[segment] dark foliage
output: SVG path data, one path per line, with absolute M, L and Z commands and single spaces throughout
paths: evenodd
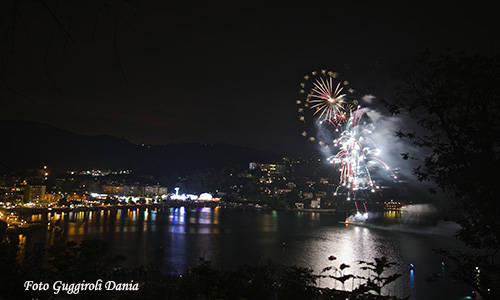
M 331 266 L 324 268 L 322 272 L 323 274 L 330 273 L 329 275 L 322 275 L 321 277 L 331 278 L 342 283 L 343 287 L 349 280 L 356 281 L 360 284 L 354 289 L 350 293 L 352 297 L 371 295 L 382 295 L 382 289 L 402 276 L 401 274 L 395 273 L 390 275 L 386 274 L 396 263 L 388 261 L 386 257 L 375 258 L 373 262 L 361 261 L 358 262 L 361 270 L 368 271 L 368 275 L 345 274 L 345 272 L 350 266 L 342 263 L 339 267 Z
M 397 133 L 399 137 L 407 139 L 422 150 L 425 156 L 420 165 L 415 169 L 415 173 L 421 181 L 433 181 L 454 201 L 448 201 L 446 205 L 455 207 L 458 212 L 456 220 L 460 225 L 459 238 L 476 251 L 471 257 L 476 257 L 484 270 L 493 270 L 480 276 L 491 285 L 484 288 L 467 279 L 482 295 L 488 297 L 492 295 L 491 290 L 499 285 L 499 268 L 493 267 L 494 261 L 500 247 L 500 232 L 498 176 L 494 175 L 500 167 L 500 57 L 471 56 L 448 54 L 436 57 L 426 53 L 421 57 L 413 75 L 409 79 L 395 102 L 387 105 L 394 114 L 407 113 L 421 126 L 414 130 L 402 130 Z M 470 261 L 461 255 L 463 266 L 468 266 Z M 404 153 L 402 158 L 409 159 L 413 157 L 411 153 Z M 479 260 L 479 256 L 489 258 Z M 470 277 L 462 275 L 463 280 Z

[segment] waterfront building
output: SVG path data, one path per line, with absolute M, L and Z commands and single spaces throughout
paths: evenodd
M 311 208 L 320 208 L 321 204 L 321 202 L 320 198 L 316 198 L 316 200 L 311 200 L 311 205 L 310 203 Z
M 47 202 L 52 203 L 57 202 L 62 199 L 63 196 L 61 194 L 51 193 L 47 193 L 46 195 L 45 193 L 43 200 Z
M 25 187 L 24 200 L 27 203 L 31 202 L 34 203 L 38 203 L 44 201 L 45 197 L 46 187 L 45 185 L 28 185 Z

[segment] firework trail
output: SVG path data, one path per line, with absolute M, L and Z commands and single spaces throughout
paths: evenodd
M 340 175 L 339 185 L 335 193 L 336 194 L 340 188 L 345 188 L 348 192 L 348 196 L 347 200 L 351 200 L 349 195 L 356 195 L 356 191 L 365 190 L 369 190 L 373 192 L 380 188 L 372 176 L 372 171 L 380 169 L 384 170 L 394 179 L 398 179 L 393 170 L 378 156 L 381 152 L 371 136 L 375 128 L 374 124 L 363 119 L 366 110 L 359 107 L 352 113 L 346 124 L 345 128 L 338 138 L 334 140 L 334 146 L 340 150 L 336 154 L 329 157 L 327 160 L 338 168 Z

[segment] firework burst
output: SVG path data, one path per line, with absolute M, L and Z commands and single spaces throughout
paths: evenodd
M 300 98 L 295 102 L 298 106 L 298 118 L 305 125 L 301 135 L 309 141 L 318 144 L 330 163 L 339 171 L 339 183 L 333 195 L 341 194 L 346 195 L 346 200 L 354 200 L 356 212 L 365 219 L 367 218 L 366 202 L 362 202 L 366 214 L 360 215 L 357 201 L 366 201 L 369 192 L 375 192 L 382 188 L 377 180 L 387 177 L 397 178 L 393 171 L 378 155 L 382 152 L 377 146 L 373 136 L 375 125 L 366 113 L 366 109 L 360 107 L 354 95 L 354 91 L 350 86 L 348 81 L 339 80 L 337 72 L 323 70 L 312 72 L 304 77 L 304 81 L 300 83 Z
M 313 82 L 313 87 L 308 97 L 308 102 L 311 103 L 311 109 L 315 110 L 314 115 L 319 114 L 319 120 L 335 120 L 345 113 L 345 98 L 347 94 L 343 93 L 344 87 L 338 82 L 334 89 L 333 77 L 325 79 L 321 77 Z
M 300 99 L 296 100 L 298 107 L 298 118 L 307 128 L 302 131 L 302 135 L 312 142 L 317 141 L 322 147 L 328 147 L 328 141 L 322 141 L 313 135 L 311 128 L 324 125 L 332 125 L 336 132 L 348 118 L 352 108 L 358 102 L 354 97 L 354 89 L 351 88 L 348 81 L 339 79 L 338 73 L 331 71 L 324 70 L 314 71 L 304 76 L 304 80 L 300 84 Z

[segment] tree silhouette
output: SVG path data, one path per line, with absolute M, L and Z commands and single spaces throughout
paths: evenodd
M 401 274 L 396 273 L 389 275 L 386 274 L 396 263 L 388 261 L 386 257 L 382 257 L 380 258 L 375 258 L 374 261 L 358 261 L 359 268 L 364 271 L 368 271 L 368 275 L 364 274 L 349 274 L 345 273 L 346 269 L 350 268 L 350 265 L 343 263 L 337 267 L 333 265 L 327 267 L 322 270 L 322 274 L 331 273 L 328 275 L 321 275 L 321 277 L 331 278 L 342 283 L 342 285 L 345 289 L 345 283 L 352 280 L 353 286 L 356 279 L 358 281 L 358 286 L 350 291 L 352 298 L 373 295 L 374 292 L 377 295 L 382 296 L 382 289 L 399 278 Z
M 494 175 L 499 167 L 500 137 L 500 71 L 499 56 L 488 57 L 479 55 L 470 56 L 450 53 L 437 57 L 425 52 L 419 60 L 414 72 L 400 91 L 396 101 L 386 104 L 393 114 L 406 113 L 416 121 L 419 127 L 397 132 L 397 136 L 408 140 L 420 149 L 423 156 L 419 166 L 414 170 L 420 181 L 434 181 L 443 192 L 454 201 L 445 204 L 455 207 L 458 212 L 456 221 L 462 226 L 457 236 L 469 246 L 487 253 L 490 257 L 489 263 L 493 263 L 492 259 L 500 248 L 500 219 L 498 215 L 499 201 L 498 176 Z M 408 159 L 418 156 L 413 153 L 402 153 L 403 158 Z M 491 275 L 498 278 L 498 274 Z

